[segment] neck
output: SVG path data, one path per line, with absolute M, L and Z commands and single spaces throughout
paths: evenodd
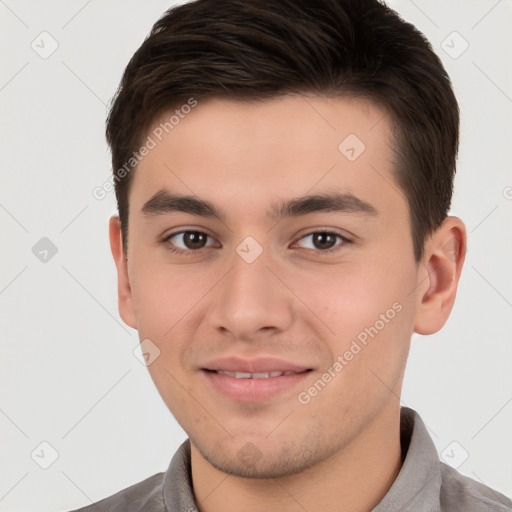
M 264 510 L 270 512 L 288 512 L 300 510 L 330 512 L 342 510 L 353 512 L 370 511 L 382 500 L 392 485 L 402 466 L 402 457 L 400 439 L 400 419 L 399 404 L 395 402 L 386 408 L 348 445 L 327 459 L 303 472 L 283 477 L 271 479 L 249 479 L 226 474 L 216 469 L 204 459 L 195 447 L 191 443 L 191 465 L 195 499 L 200 512 L 238 512 L 242 510 Z

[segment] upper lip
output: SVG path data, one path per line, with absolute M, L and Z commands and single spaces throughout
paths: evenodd
M 278 358 L 268 357 L 246 358 L 233 356 L 215 359 L 207 362 L 202 366 L 202 369 L 214 371 L 242 372 L 253 373 L 280 371 L 284 372 L 288 371 L 300 373 L 310 369 L 309 367 L 283 360 Z

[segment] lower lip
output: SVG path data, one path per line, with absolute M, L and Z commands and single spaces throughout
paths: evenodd
M 267 400 L 280 394 L 291 390 L 304 381 L 311 372 L 307 371 L 300 373 L 276 377 L 262 378 L 236 378 L 231 376 L 210 371 L 202 370 L 204 374 L 213 388 L 222 394 L 234 400 L 245 402 L 258 402 Z

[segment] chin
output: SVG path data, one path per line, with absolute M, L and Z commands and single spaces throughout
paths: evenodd
M 235 442 L 230 438 L 228 450 L 221 445 L 206 449 L 200 444 L 194 443 L 201 456 L 217 469 L 223 473 L 243 478 L 260 479 L 267 479 L 285 477 L 307 470 L 328 456 L 326 453 L 324 458 L 318 446 L 307 443 L 302 447 L 282 445 L 278 448 L 270 443 L 263 447 L 261 443 L 248 441 L 238 449 L 234 448 Z

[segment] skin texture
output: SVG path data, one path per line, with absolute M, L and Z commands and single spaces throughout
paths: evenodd
M 450 314 L 463 262 L 467 236 L 462 221 L 452 216 L 426 241 L 424 258 L 418 265 L 414 259 L 407 201 L 393 176 L 391 125 L 383 110 L 368 101 L 350 99 L 291 96 L 261 102 L 245 103 L 218 99 L 201 102 L 137 165 L 129 197 L 128 255 L 123 252 L 118 217 L 110 219 L 111 245 L 119 276 L 119 310 L 124 321 L 157 346 L 161 354 L 147 367 L 164 401 L 191 439 L 194 492 L 201 511 L 260 510 L 368 510 L 377 505 L 392 485 L 402 464 L 399 434 L 399 398 L 412 333 L 432 334 L 442 327 Z M 302 383 L 267 400 L 253 402 L 234 400 L 213 389 L 202 370 L 207 360 L 225 356 L 276 357 L 311 369 Z M 272 203 L 313 193 L 350 193 L 375 207 L 376 215 L 345 212 L 316 212 L 276 221 L 266 215 Z M 157 216 L 141 213 L 144 203 L 162 189 L 207 200 L 226 213 L 224 221 L 177 211 Z M 298 400 L 350 347 L 359 334 L 380 320 L 383 313 L 388 321 L 328 382 L 305 404 Z M 164 241 L 165 237 L 182 230 L 201 231 L 209 236 L 207 246 L 194 253 L 180 236 Z M 327 253 L 307 235 L 326 230 L 352 241 L 335 238 L 338 251 Z M 337 147 L 350 134 L 356 134 L 366 149 L 352 162 Z M 250 264 L 235 249 L 250 235 L 264 251 Z M 390 320 L 385 313 L 394 306 L 399 310 Z M 189 253 L 171 253 L 173 245 Z

